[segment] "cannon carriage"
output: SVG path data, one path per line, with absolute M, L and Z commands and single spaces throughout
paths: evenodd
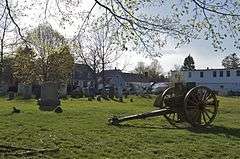
M 153 111 L 140 114 L 137 114 L 124 117 L 117 117 L 115 116 L 109 119 L 109 123 L 113 125 L 117 125 L 122 122 L 137 119 L 144 119 L 149 117 L 164 116 L 170 124 L 175 125 L 173 126 L 179 127 L 186 126 L 187 123 L 194 127 L 205 126 L 209 126 L 214 120 L 217 114 L 219 101 L 217 99 L 215 94 L 212 90 L 207 87 L 203 86 L 196 86 L 197 83 L 189 82 L 187 83 L 177 83 L 172 87 L 167 88 L 161 95 L 157 96 L 156 101 L 155 99 L 154 105 L 157 109 Z

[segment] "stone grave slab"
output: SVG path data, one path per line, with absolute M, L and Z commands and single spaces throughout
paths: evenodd
M 58 93 L 58 84 L 53 82 L 46 82 L 41 85 L 41 96 L 38 102 L 39 106 L 40 106 L 39 109 L 45 111 L 52 111 L 61 104 L 60 101 Z

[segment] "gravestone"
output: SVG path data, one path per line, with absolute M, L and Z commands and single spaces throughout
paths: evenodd
M 0 87 L 0 95 L 6 95 L 8 90 L 8 84 L 4 82 L 1 82 Z
M 15 94 L 17 91 L 17 87 L 13 85 L 10 85 L 8 89 L 8 99 L 6 100 L 10 100 L 14 99 L 15 95 Z
M 114 99 L 115 91 L 114 92 L 114 87 L 113 84 L 110 88 L 109 93 L 109 97 L 110 99 Z
M 30 99 L 32 96 L 32 86 L 31 85 L 23 84 L 19 84 L 18 87 L 18 95 L 22 96 L 24 100 L 25 99 Z
M 119 97 L 119 102 L 123 102 L 123 97 Z
M 46 83 L 42 84 L 41 89 L 41 97 L 38 102 L 39 106 L 40 106 L 39 109 L 45 111 L 53 111 L 56 107 L 60 106 L 60 102 L 58 94 L 58 87 L 57 83 L 51 82 L 44 82 Z
M 92 85 L 88 88 L 89 90 L 88 89 L 89 95 L 89 97 L 93 99 L 94 99 L 95 95 L 95 89 L 93 85 Z
M 105 99 L 103 100 L 108 100 L 109 102 L 108 94 L 106 90 L 102 90 L 101 93 L 101 98 Z
M 97 96 L 97 101 L 101 101 L 101 96 Z
M 32 88 L 32 92 L 34 96 L 35 94 L 35 99 L 39 99 L 41 96 L 41 86 L 39 85 L 33 85 Z
M 10 91 L 8 92 L 8 96 L 7 100 L 13 100 L 15 95 L 14 96 L 14 92 Z
M 118 99 L 123 98 L 123 90 L 122 86 L 118 86 L 120 87 L 117 87 L 117 97 L 120 98 Z
M 116 90 L 117 99 L 118 98 L 120 99 L 123 98 L 123 82 L 121 78 L 117 76 L 115 80 L 116 84 L 115 82 Z
M 67 96 L 67 84 L 65 83 L 61 83 L 59 86 L 59 97 L 62 98 L 66 98 Z

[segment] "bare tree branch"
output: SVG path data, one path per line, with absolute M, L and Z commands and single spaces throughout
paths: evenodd
M 226 13 L 211 9 L 206 7 L 206 2 L 203 2 L 199 0 L 192 0 L 196 5 L 204 10 L 214 13 L 221 15 L 228 16 L 240 16 L 240 14 L 238 14 Z M 225 3 L 226 5 L 226 1 L 223 5 L 223 7 Z

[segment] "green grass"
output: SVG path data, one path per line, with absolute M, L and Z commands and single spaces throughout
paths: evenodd
M 0 158 L 74 158 L 168 158 L 214 158 L 218 159 L 223 158 L 230 158 L 228 159 L 240 158 L 240 98 L 220 98 L 220 104 L 219 113 L 211 129 L 204 130 L 178 129 L 171 126 L 163 117 L 127 122 L 118 127 L 107 125 L 107 119 L 112 115 L 126 115 L 153 110 L 152 104 L 153 100 L 135 97 L 133 103 L 125 100 L 125 104 L 112 101 L 102 101 L 102 102 L 71 99 L 62 101 L 62 106 L 64 111 L 61 115 L 53 112 L 43 112 L 39 111 L 35 100 L 29 100 L 25 101 L 19 100 L 7 101 L 1 97 L 0 102 L 0 145 L 9 145 L 19 147 L 39 149 L 44 149 L 59 148 L 58 152 L 35 153 L 31 155 L 14 156 L 5 154 L 9 153 L 18 153 L 18 151 L 4 151 L 0 149 Z M 13 106 L 20 108 L 22 112 L 19 114 L 10 114 Z

